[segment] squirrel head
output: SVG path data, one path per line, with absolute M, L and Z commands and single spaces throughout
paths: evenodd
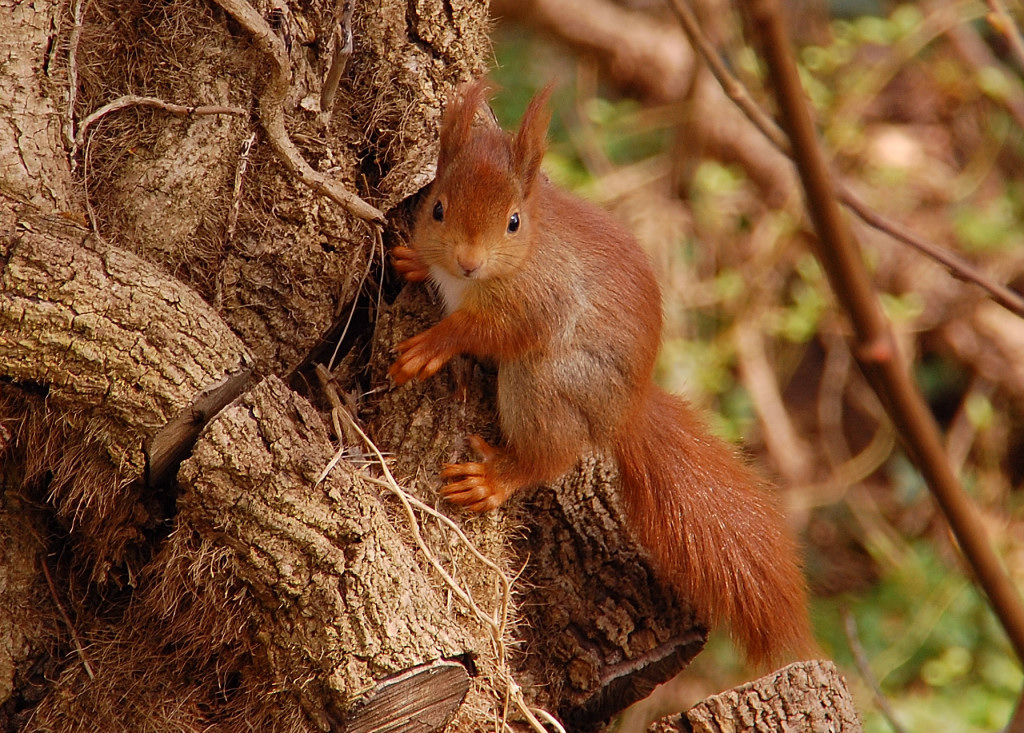
M 550 117 L 547 104 L 552 89 L 551 84 L 535 96 L 523 116 L 519 131 L 513 136 L 501 130 L 487 103 L 493 87 L 485 80 L 477 80 L 461 87 L 450 101 L 442 118 L 437 175 L 417 217 L 414 234 L 415 246 L 420 256 L 432 269 L 440 268 L 449 276 L 466 283 L 500 278 L 516 273 L 532 251 L 535 228 L 536 195 Z

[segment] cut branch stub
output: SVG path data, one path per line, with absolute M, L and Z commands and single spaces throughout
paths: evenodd
M 253 371 L 250 365 L 241 367 L 201 392 L 145 444 L 146 462 L 146 477 L 148 486 L 156 486 L 170 478 L 170 474 L 187 455 L 203 427 L 222 409 L 239 395 L 248 384 Z
M 845 682 L 834 664 L 829 661 L 809 661 L 792 664 L 762 678 L 703 700 L 684 714 L 693 733 L 719 733 L 726 730 L 736 733 L 774 733 L 778 731 L 798 730 L 807 733 L 861 733 L 861 725 Z
M 19 220 L 17 234 L 0 242 L 0 373 L 10 406 L 21 404 L 39 414 L 24 450 L 34 467 L 25 474 L 27 496 L 41 487 L 81 553 L 76 559 L 94 581 L 108 581 L 112 570 L 131 563 L 132 549 L 146 543 L 144 529 L 164 520 L 157 496 L 143 490 L 147 461 L 144 445 L 209 387 L 247 369 L 251 360 L 242 344 L 218 316 L 194 291 L 134 254 L 107 245 L 60 218 L 26 215 Z M 164 455 L 162 473 L 181 453 Z M 42 391 L 46 399 L 28 399 Z M 146 551 L 135 555 L 142 562 Z
M 430 733 L 441 730 L 450 721 L 469 689 L 469 676 L 463 664 L 442 660 L 414 668 L 382 681 L 363 697 L 363 701 L 355 706 L 345 720 L 345 733 Z

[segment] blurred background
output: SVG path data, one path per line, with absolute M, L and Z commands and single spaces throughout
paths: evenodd
M 868 731 L 993 731 L 1006 725 L 1018 700 L 1024 675 L 986 601 L 968 578 L 942 518 L 849 352 L 848 327 L 807 244 L 812 235 L 793 168 L 743 117 L 698 59 L 666 3 L 651 0 L 494 0 L 494 78 L 501 88 L 492 105 L 504 125 L 513 127 L 532 94 L 551 79 L 558 83 L 546 173 L 559 183 L 609 208 L 637 235 L 656 263 L 664 293 L 666 320 L 658 380 L 714 412 L 717 431 L 744 446 L 780 484 L 794 527 L 805 543 L 817 635 L 825 650 L 842 667 Z M 865 0 L 785 2 L 800 70 L 827 154 L 842 183 L 874 210 L 966 260 L 994 282 L 1024 290 L 1024 82 L 1010 39 L 1024 17 L 1024 5 L 1010 2 L 1008 25 L 995 2 L 884 3 Z M 949 456 L 982 513 L 990 538 L 1018 585 L 1024 577 L 1024 418 L 1024 320 L 992 302 L 983 289 L 954 277 L 940 264 L 851 216 L 881 300 L 945 435 Z M 762 68 L 733 4 L 702 0 L 693 5 L 708 39 L 761 107 L 773 111 Z M 708 695 L 745 679 L 727 643 L 716 637 L 688 673 L 694 694 Z

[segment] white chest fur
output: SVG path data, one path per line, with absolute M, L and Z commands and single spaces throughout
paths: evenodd
M 431 281 L 435 284 L 443 299 L 445 304 L 446 313 L 450 313 L 458 308 L 461 304 L 466 290 L 470 283 L 467 279 L 454 276 L 439 266 L 432 265 L 429 269 Z

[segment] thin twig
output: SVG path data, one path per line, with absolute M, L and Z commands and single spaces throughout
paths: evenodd
M 859 672 L 870 688 L 878 708 L 896 733 L 907 733 L 906 729 L 900 724 L 888 700 L 885 696 L 876 677 L 871 670 L 869 661 L 859 638 L 856 621 L 852 613 L 845 607 L 840 610 L 844 623 L 844 631 Z
M 867 206 L 848 189 L 840 188 L 838 192 L 840 200 L 867 224 L 914 248 L 945 266 L 954 277 L 971 282 L 987 291 L 995 302 L 1019 316 L 1024 317 L 1024 298 L 1020 294 L 988 277 L 951 252 L 918 236 L 898 223 L 885 217 Z
M 809 481 L 812 474 L 812 453 L 793 423 L 784 403 L 777 379 L 770 366 L 765 349 L 763 329 L 753 320 L 739 320 L 733 332 L 739 370 L 754 403 L 756 411 L 763 426 L 762 437 L 775 461 L 782 476 L 788 485 L 800 485 Z
M 1024 297 L 1010 289 L 996 282 L 953 253 L 913 233 L 901 225 L 867 206 L 832 174 L 836 197 L 868 225 L 917 250 L 941 263 L 956 277 L 975 284 L 987 291 L 999 304 L 1024 318 Z M 793 159 L 791 146 L 784 133 L 775 122 L 757 103 L 743 84 L 730 72 L 715 49 L 702 31 L 692 10 L 685 0 L 668 0 L 670 6 L 691 43 L 697 50 L 725 93 L 761 133 L 782 153 Z
M 232 204 L 229 210 L 225 233 L 225 247 L 231 244 L 236 228 L 241 206 L 243 185 L 251 153 L 256 141 L 257 133 L 254 131 L 243 141 L 235 174 L 233 186 Z
M 731 73 L 714 47 L 703 32 L 690 4 L 684 0 L 669 0 L 669 7 L 675 14 L 683 30 L 691 44 L 698 52 L 726 95 L 769 141 L 779 150 L 788 156 L 791 155 L 789 142 L 784 133 L 770 116 L 760 107 L 740 80 Z
M 89 137 L 84 148 L 83 165 L 83 179 L 84 199 L 86 210 L 90 225 L 94 234 L 99 242 L 104 243 L 105 241 L 99 230 L 99 223 L 89 195 L 89 171 L 91 163 L 92 137 Z
M 328 370 L 332 370 L 342 344 L 347 334 L 357 308 L 360 293 L 367 280 L 378 249 L 381 251 L 383 263 L 383 237 L 380 227 L 373 227 L 374 244 L 367 257 L 367 263 L 360 281 L 359 285 L 356 289 L 345 325 L 337 340 L 334 350 L 328 364 Z
M 91 680 L 95 679 L 95 673 L 85 653 L 84 648 L 74 626 L 59 599 L 53 579 L 48 567 L 45 557 L 41 557 L 39 561 L 49 588 L 53 601 L 71 636 L 77 653 L 88 676 Z
M 268 23 L 247 0 L 216 0 L 217 4 L 237 21 L 252 37 L 255 45 L 271 62 L 270 75 L 259 101 L 259 116 L 269 142 L 290 172 L 306 185 L 335 202 L 354 216 L 377 223 L 385 221 L 382 212 L 348 190 L 338 182 L 313 169 L 303 157 L 287 133 L 285 123 L 284 104 L 291 87 L 291 72 L 288 53 L 283 40 L 274 32 Z
M 73 163 L 78 149 L 84 145 L 83 177 L 86 182 L 85 206 L 94 234 L 103 242 L 103 238 L 99 231 L 97 218 L 88 195 L 88 170 L 90 161 L 92 137 L 87 135 L 90 128 L 101 121 L 112 112 L 133 106 L 146 106 L 158 108 L 180 117 L 195 115 L 228 114 L 243 116 L 248 114 L 247 110 L 237 107 L 210 105 L 193 107 L 168 102 L 159 98 L 133 95 L 125 95 L 99 108 L 85 118 L 79 127 L 72 142 L 71 158 Z
M 392 491 L 402 504 L 411 523 L 411 530 L 418 546 L 437 571 L 460 599 L 489 630 L 494 640 L 501 642 L 506 622 L 506 613 L 510 602 L 511 584 L 498 565 L 480 552 L 457 525 L 452 520 L 408 493 L 398 484 L 381 452 L 347 411 L 343 409 L 340 414 L 358 434 L 375 456 L 385 476 L 382 480 L 365 474 L 362 478 Z M 497 575 L 502 591 L 502 599 L 497 612 L 492 617 L 482 611 L 468 592 L 464 590 L 440 563 L 427 546 L 419 530 L 419 525 L 412 510 L 414 506 L 449 528 L 475 557 Z M 328 472 L 326 468 L 317 481 L 318 484 L 325 479 Z
M 342 400 L 334 383 L 329 368 L 318 362 L 315 366 L 315 373 L 320 387 L 331 407 L 332 426 L 340 447 L 350 446 L 358 442 L 359 436 L 352 428 L 348 420 L 342 426 L 339 415 L 354 408 L 352 400 Z
M 240 107 L 215 105 L 189 106 L 176 104 L 154 97 L 131 95 L 124 95 L 101 107 L 86 117 L 81 124 L 75 136 L 74 142 L 77 147 L 82 147 L 89 127 L 109 113 L 129 107 L 136 106 L 146 106 L 158 108 L 179 117 L 184 117 L 196 115 L 211 115 L 226 114 L 238 116 L 248 116 L 248 110 Z
M 803 183 L 809 215 L 819 236 L 816 242 L 817 256 L 839 301 L 853 325 L 856 342 L 853 352 L 879 397 L 905 445 L 909 455 L 919 469 L 950 526 L 964 556 L 1002 624 L 1019 659 L 1024 660 L 1024 607 L 1014 586 L 991 545 L 974 506 L 951 469 L 937 425 L 916 384 L 912 381 L 870 280 L 859 247 L 841 213 L 832 178 L 820 149 L 777 0 L 746 0 L 753 36 L 759 40 L 783 123 L 792 146 L 794 160 Z

